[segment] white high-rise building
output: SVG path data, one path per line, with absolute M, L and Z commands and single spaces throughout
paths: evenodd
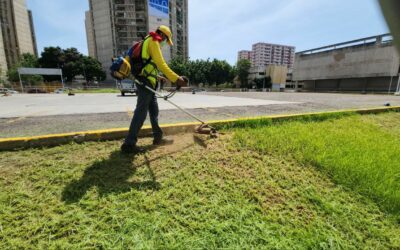
M 252 61 L 253 53 L 252 51 L 242 50 L 243 51 L 239 51 L 238 54 L 238 61 L 241 60 L 247 60 Z
M 252 46 L 252 51 L 240 51 L 238 54 L 238 59 L 248 59 L 252 62 L 252 67 L 257 68 L 264 68 L 269 65 L 286 65 L 289 69 L 293 69 L 295 54 L 295 47 L 291 46 L 273 44 L 265 43 L 257 43 Z
M 165 25 L 170 27 L 173 34 L 174 47 L 165 46 L 163 49 L 164 58 L 168 61 L 174 57 L 179 56 L 188 59 L 188 0 L 89 0 L 90 9 L 86 14 L 86 27 L 89 55 L 100 61 L 107 72 L 111 64 L 111 57 L 123 54 L 136 42 L 143 38 L 151 31 L 155 31 L 158 26 Z

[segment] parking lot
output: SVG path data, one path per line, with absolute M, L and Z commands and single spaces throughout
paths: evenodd
M 78 94 L 74 96 L 68 96 L 64 94 L 38 94 L 30 95 L 18 94 L 0 98 L 0 138 L 38 135 L 81 131 L 99 129 L 128 127 L 133 114 L 136 101 L 136 96 L 121 97 L 117 94 Z M 400 106 L 400 97 L 389 95 L 326 94 L 322 93 L 278 93 L 248 92 L 244 93 L 238 92 L 203 92 L 195 95 L 184 93 L 177 94 L 172 100 L 205 120 L 215 120 L 276 114 L 298 113 L 347 109 L 377 107 L 381 107 L 388 102 L 393 106 Z M 160 110 L 160 123 L 165 124 L 193 121 L 193 120 L 160 98 L 159 102 Z

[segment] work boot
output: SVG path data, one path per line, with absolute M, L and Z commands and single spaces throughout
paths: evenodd
M 134 155 L 144 153 L 144 150 L 140 148 L 135 145 L 135 146 L 124 144 L 121 147 L 121 152 L 124 154 L 132 154 Z
M 153 145 L 156 146 L 172 145 L 174 142 L 175 141 L 171 139 L 167 139 L 160 137 L 162 138 L 155 138 L 153 141 Z

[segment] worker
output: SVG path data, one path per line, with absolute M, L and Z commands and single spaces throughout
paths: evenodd
M 142 46 L 142 60 L 148 62 L 144 66 L 141 72 L 137 78 L 139 82 L 157 90 L 159 75 L 160 70 L 166 77 L 170 81 L 180 87 L 185 86 L 186 82 L 184 77 L 179 76 L 171 70 L 165 61 L 160 48 L 166 45 L 173 46 L 172 33 L 169 27 L 162 25 L 154 32 L 150 32 L 149 34 L 145 39 Z M 162 145 L 174 143 L 172 142 L 174 141 L 163 138 L 163 133 L 158 122 L 159 109 L 156 95 L 139 84 L 137 86 L 137 103 L 133 118 L 130 125 L 129 132 L 121 148 L 122 153 L 135 154 L 143 152 L 144 151 L 137 146 L 138 134 L 143 125 L 147 115 L 147 112 L 149 112 L 152 128 L 154 140 L 153 141 L 153 145 Z

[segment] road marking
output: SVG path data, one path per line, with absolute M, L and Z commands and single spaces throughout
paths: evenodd
M 21 117 L 7 121 L 6 120 L 6 124 L 10 124 L 23 120 L 27 118 L 28 117 L 23 116 L 25 117 Z
M 10 120 L 5 122 L 6 124 L 10 124 L 20 121 L 24 120 L 31 116 L 33 116 L 39 114 L 44 114 L 47 112 L 33 112 L 35 113 L 30 113 L 27 115 L 23 116 L 13 119 Z

